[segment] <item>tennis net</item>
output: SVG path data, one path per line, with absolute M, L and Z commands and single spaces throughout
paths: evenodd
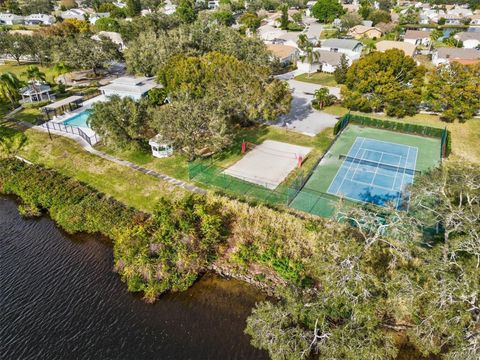
M 363 164 L 367 165 L 381 168 L 411 175 L 420 175 L 421 171 L 409 168 L 378 162 L 372 160 L 357 158 L 347 155 L 343 155 L 339 155 L 339 159 L 344 160 L 351 162 L 355 164 Z

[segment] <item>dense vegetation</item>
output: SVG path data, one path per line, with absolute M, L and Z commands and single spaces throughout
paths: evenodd
M 210 195 L 161 200 L 153 214 L 149 215 L 130 209 L 84 185 L 50 170 L 12 160 L 2 160 L 0 167 L 0 188 L 2 192 L 16 194 L 23 199 L 22 212 L 34 215 L 40 209 L 47 209 L 54 220 L 70 232 L 83 231 L 101 233 L 113 239 L 116 269 L 131 291 L 142 291 L 147 301 L 152 301 L 164 291 L 186 289 L 203 270 L 212 267 L 241 277 L 247 275 L 276 288 L 280 301 L 259 303 L 248 320 L 247 330 L 256 346 L 267 349 L 273 359 L 296 359 L 315 354 L 321 358 L 367 359 L 394 359 L 402 343 L 409 340 L 423 355 L 441 353 L 448 359 L 469 359 L 478 357 L 480 266 L 480 167 L 461 163 L 449 163 L 416 180 L 408 213 L 385 209 L 379 216 L 362 207 L 338 212 L 338 222 L 311 218 L 302 218 L 261 207 L 253 208 L 245 204 Z

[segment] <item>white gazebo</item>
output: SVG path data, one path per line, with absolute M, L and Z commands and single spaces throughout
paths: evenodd
M 47 84 L 37 81 L 31 81 L 26 87 L 22 88 L 19 92 L 22 97 L 22 102 L 50 101 L 51 97 L 50 93 L 52 88 Z
M 162 158 L 171 156 L 173 153 L 173 149 L 172 145 L 168 142 L 164 140 L 160 134 L 157 134 L 157 135 L 149 140 L 149 144 L 151 147 L 153 156 L 158 158 Z

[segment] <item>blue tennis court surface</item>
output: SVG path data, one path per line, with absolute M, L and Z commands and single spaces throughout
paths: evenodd
M 404 204 L 404 200 L 408 202 L 408 197 L 404 191 L 408 185 L 413 184 L 418 149 L 414 147 L 361 137 L 357 137 L 347 155 L 343 156 L 344 160 L 335 177 L 327 190 L 328 193 L 356 201 L 367 202 L 382 206 L 392 202 L 398 209 Z

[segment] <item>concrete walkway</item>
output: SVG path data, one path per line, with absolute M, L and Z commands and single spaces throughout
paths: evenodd
M 50 129 L 50 133 L 53 134 L 69 138 L 75 141 L 86 151 L 92 154 L 125 167 L 131 168 L 133 170 L 149 175 L 167 182 L 168 183 L 186 190 L 200 194 L 205 194 L 207 191 L 196 186 L 161 173 L 139 166 L 129 161 L 116 158 L 101 151 L 95 149 L 82 138 L 77 135 L 62 132 Z M 43 132 L 48 132 L 47 129 L 40 126 L 33 126 L 30 124 L 22 122 L 22 125 Z

